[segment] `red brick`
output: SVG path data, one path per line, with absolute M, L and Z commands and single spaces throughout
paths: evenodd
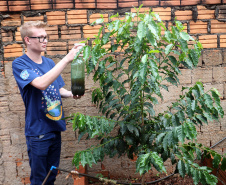
M 201 2 L 204 4 L 221 4 L 221 0 L 205 0 Z
M 214 19 L 215 17 L 215 10 L 210 10 L 208 9 L 204 6 L 200 6 L 202 5 L 198 6 L 197 5 L 198 13 L 198 19 Z
M 55 51 L 51 50 L 47 50 L 47 55 L 66 55 L 67 53 L 67 51 L 61 51 L 57 50 Z
M 196 34 L 203 33 L 207 33 L 208 29 L 207 31 L 207 22 L 197 21 L 196 22 L 192 21 L 190 23 L 190 34 Z
M 117 0 L 107 0 L 109 1 L 103 0 L 96 0 L 97 4 L 97 8 L 100 9 L 116 9 L 117 7 Z
M 160 16 L 161 20 L 171 20 L 171 8 L 170 7 L 166 8 L 158 7 L 159 8 L 154 8 L 152 9 L 153 11 L 154 12 Z
M 83 27 L 84 38 L 89 38 L 87 37 L 92 38 L 94 38 L 94 35 L 98 35 L 99 30 L 101 27 L 101 25 L 91 26 L 87 25 Z
M 220 35 L 220 47 L 226 47 L 226 35 Z
M 182 0 L 181 3 L 182 6 L 189 5 L 196 5 L 200 3 L 200 0 L 188 0 L 190 1 L 186 0 Z
M 54 11 L 52 12 L 46 12 L 47 17 L 47 21 L 49 25 L 61 25 L 65 24 L 65 12 L 61 11 Z
M 146 7 L 142 8 L 141 8 L 139 12 L 140 13 L 148 13 L 150 10 L 150 8 Z M 135 8 L 131 8 L 131 12 L 134 13 L 136 13 L 136 9 Z
M 70 9 L 74 8 L 74 5 L 71 1 L 67 2 L 56 0 L 58 1 L 54 1 L 57 2 L 53 4 L 53 9 Z
M 21 35 L 20 32 L 20 28 L 18 27 L 16 32 L 15 33 L 15 40 L 18 41 L 22 41 Z
M 7 6 L 7 0 L 3 0 L 1 1 L 0 2 L 0 6 Z
M 58 32 L 58 27 L 56 26 L 49 26 L 47 27 L 46 28 L 46 32 L 49 37 L 49 41 L 52 40 L 54 40 L 59 39 Z
M 36 4 L 32 5 L 31 3 L 31 10 L 40 10 L 49 9 L 47 10 L 52 9 L 52 5 L 50 4 Z
M 4 46 L 4 57 L 18 57 L 22 55 L 22 49 L 23 49 L 20 44 L 14 44 L 10 45 Z
M 70 27 L 62 26 L 61 33 L 61 39 L 70 39 L 68 40 L 73 39 L 80 39 L 81 37 L 81 31 L 80 26 L 74 27 Z
M 145 6 L 158 6 L 159 4 L 159 0 L 141 0 L 139 5 L 143 4 Z
M 88 179 L 86 177 L 82 176 L 78 177 L 76 174 L 74 177 L 74 185 L 88 185 Z M 83 174 L 87 173 L 87 170 L 86 165 L 84 168 L 81 164 L 79 167 L 80 168 L 75 170 L 79 172 L 79 173 L 83 173 Z
M 100 9 L 116 9 L 117 7 L 117 3 L 111 4 L 113 3 L 97 3 L 97 8 Z
M 67 11 L 68 24 L 86 24 L 87 22 L 87 10 L 69 10 L 71 11 Z
M 225 28 L 226 30 L 226 23 L 218 21 L 219 20 L 211 20 L 211 33 L 226 33 Z
M 26 6 L 28 5 L 24 6 L 9 6 L 9 11 L 25 11 L 30 10 L 30 6 Z
M 18 0 L 8 0 L 8 5 L 11 6 L 18 6 L 25 5 L 29 5 L 29 0 L 22 0 L 24 1 Z
M 183 11 L 175 11 L 175 14 L 176 20 L 192 20 L 192 11 L 190 10 L 185 10 Z
M 48 4 L 49 2 L 49 0 L 30 0 L 31 4 Z
M 92 8 L 96 8 L 96 5 L 95 0 L 75 0 L 75 8 L 86 8 L 87 9 Z
M 21 181 L 23 184 L 30 184 L 30 177 L 24 177 L 26 178 L 22 178 Z
M 203 36 L 199 36 L 199 40 L 200 42 L 203 46 L 203 48 L 217 48 L 217 35 L 201 35 Z
M 44 17 L 42 14 L 41 16 L 29 17 L 24 16 L 24 22 L 33 21 L 44 21 Z
M 102 14 L 97 13 L 90 15 L 89 22 L 92 23 L 98 19 L 102 18 L 101 15 L 103 16 L 104 22 L 108 22 L 108 14 Z
M 67 43 L 65 42 L 49 42 L 48 45 L 48 47 L 61 47 L 65 49 L 66 49 Z
M 2 31 L 2 41 L 5 42 L 12 42 L 13 40 L 13 35 L 12 31 L 7 31 L 7 32 L 3 30 Z
M 20 26 L 21 25 L 21 21 L 20 14 L 11 14 L 8 18 L 4 19 L 1 23 L 1 26 Z
M 0 12 L 3 12 L 8 11 L 8 7 L 6 6 L 0 6 Z
M 180 0 L 170 0 L 172 1 L 165 0 L 161 0 L 161 6 L 180 6 Z
M 118 3 L 118 7 L 122 8 L 133 7 L 137 7 L 138 5 L 138 1 L 134 0 L 119 0 Z

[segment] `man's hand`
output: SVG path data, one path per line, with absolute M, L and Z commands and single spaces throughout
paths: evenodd
M 75 96 L 73 96 L 72 92 L 67 90 L 64 88 L 60 88 L 60 94 L 62 98 L 70 98 L 71 97 L 75 99 L 79 99 L 82 97 L 77 95 Z

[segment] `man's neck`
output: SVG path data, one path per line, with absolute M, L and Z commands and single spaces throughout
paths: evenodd
M 41 53 L 39 53 L 31 52 L 27 51 L 26 55 L 34 62 L 38 64 L 41 64 L 42 62 L 42 58 Z

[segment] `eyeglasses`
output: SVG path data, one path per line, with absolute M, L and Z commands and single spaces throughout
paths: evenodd
M 43 37 L 43 36 L 39 37 L 28 37 L 31 38 L 35 38 L 39 39 L 39 42 L 42 43 L 46 40 L 48 40 L 48 36 Z

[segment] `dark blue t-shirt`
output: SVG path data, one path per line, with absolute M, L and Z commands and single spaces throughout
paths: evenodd
M 64 117 L 64 115 L 62 107 L 62 103 L 60 94 L 59 89 L 65 85 L 63 80 L 60 75 L 48 88 L 44 90 L 40 90 L 29 84 L 36 78 L 43 75 L 53 68 L 56 64 L 52 60 L 42 56 L 42 64 L 38 64 L 32 61 L 26 54 L 14 60 L 12 64 L 13 72 L 15 78 L 19 87 L 21 95 L 25 105 L 25 136 L 36 136 L 55 131 L 62 131 L 66 130 L 66 125 L 64 120 L 60 120 Z

